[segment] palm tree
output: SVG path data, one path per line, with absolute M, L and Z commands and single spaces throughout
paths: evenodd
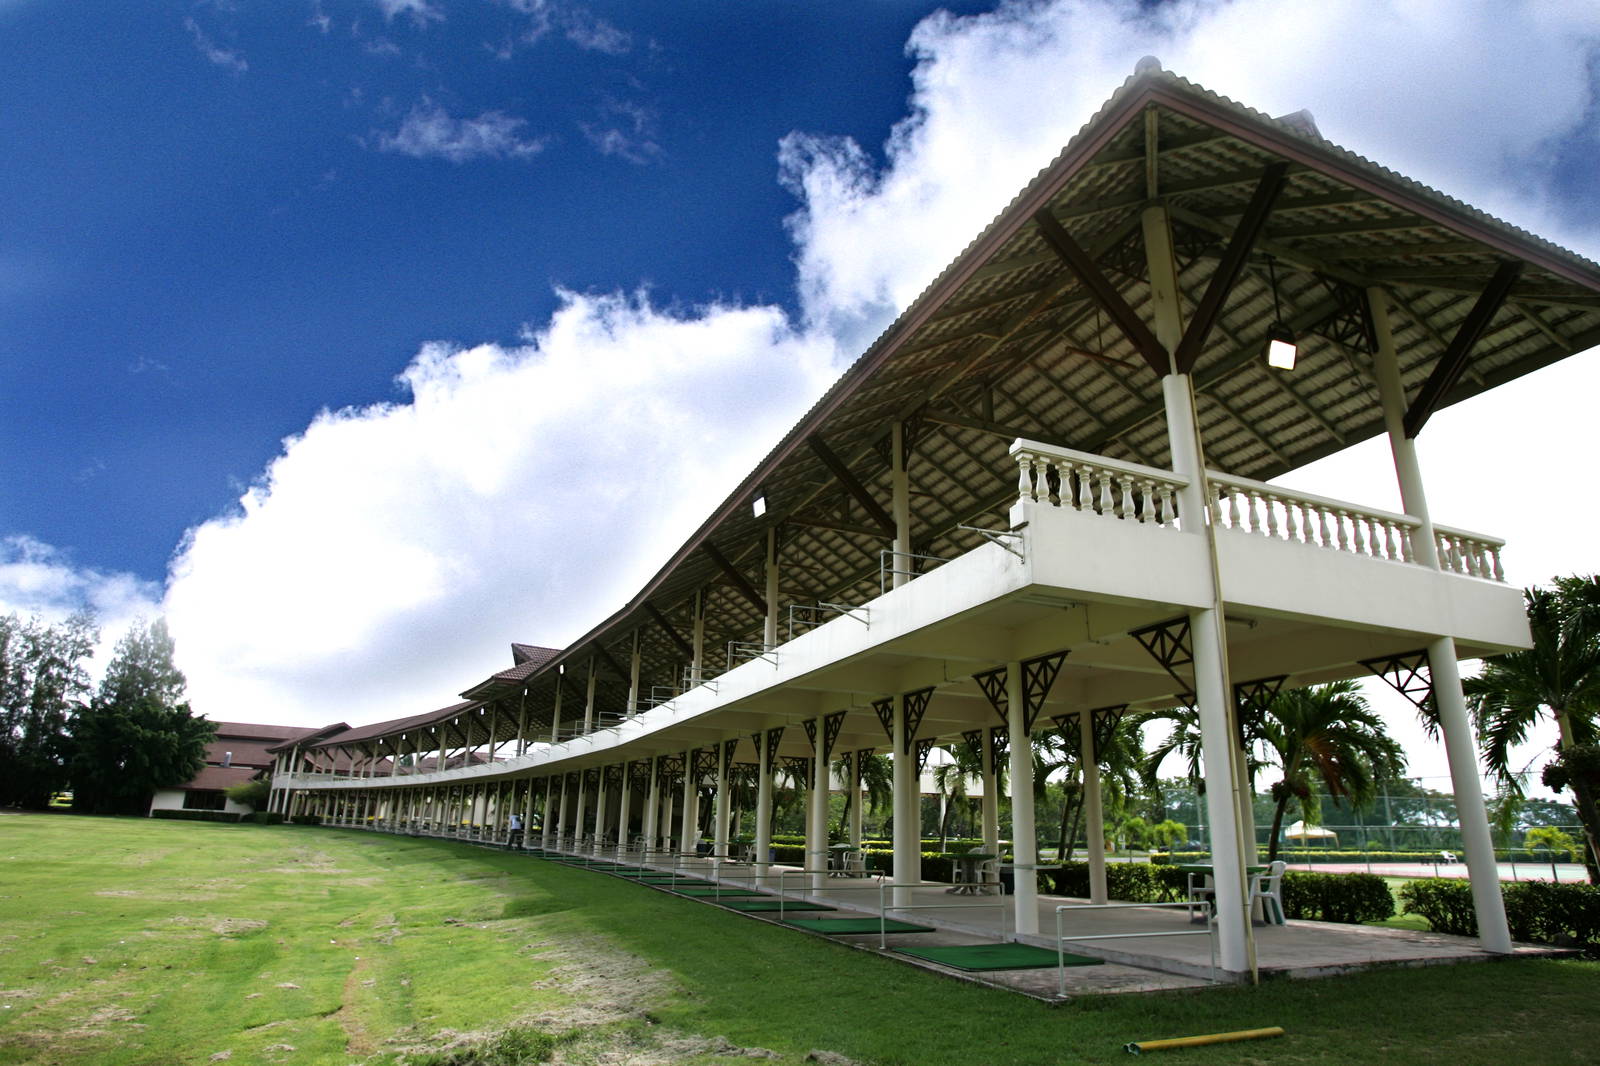
M 1278 693 L 1259 720 L 1261 740 L 1283 774 L 1271 790 L 1275 805 L 1267 862 L 1276 860 L 1284 811 L 1292 797 L 1303 803 L 1310 798 L 1313 779 L 1320 779 L 1330 794 L 1359 804 L 1371 798 L 1376 781 L 1402 773 L 1406 761 L 1401 747 L 1385 733 L 1381 719 L 1361 696 L 1356 682 L 1350 680 Z
M 1592 576 L 1558 578 L 1554 588 L 1531 588 L 1523 591 L 1533 647 L 1486 660 L 1481 674 L 1463 683 L 1480 735 L 1485 764 L 1504 782 L 1520 789 L 1509 758 L 1512 747 L 1527 740 L 1535 726 L 1548 714 L 1557 726 L 1557 763 L 1562 784 L 1571 784 L 1587 844 L 1585 861 L 1591 883 L 1600 884 L 1600 823 L 1592 777 L 1581 765 L 1586 750 L 1596 743 L 1596 711 L 1600 704 L 1600 578 Z
M 861 782 L 867 792 L 867 811 L 876 814 L 884 805 L 892 804 L 893 788 L 893 767 L 891 759 L 886 755 L 868 754 L 861 759 Z M 847 787 L 844 791 L 844 802 L 842 807 L 839 834 L 841 838 L 848 836 L 851 820 L 851 810 L 857 798 L 857 789 Z M 848 782 L 850 778 L 850 757 L 846 755 L 834 761 L 833 770 L 836 777 Z

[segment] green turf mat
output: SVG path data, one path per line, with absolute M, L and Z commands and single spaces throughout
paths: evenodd
M 1017 943 L 963 945 L 920 948 L 896 948 L 898 952 L 967 971 L 981 971 L 1055 967 L 1059 957 L 1054 950 Z M 1065 960 L 1066 964 L 1072 966 L 1097 965 L 1103 963 L 1101 959 L 1067 954 Z
M 816 919 L 785 919 L 785 924 L 830 935 L 845 934 L 878 933 L 880 929 L 879 918 Z M 933 932 L 936 928 L 892 919 L 883 923 L 882 932 L 893 933 Z
M 793 901 L 783 901 L 771 899 L 733 899 L 720 901 L 720 905 L 731 909 L 748 912 L 807 911 L 831 911 L 837 908 L 814 903 Z
M 756 890 L 746 889 L 706 887 L 692 886 L 675 890 L 680 894 L 693 897 L 723 898 L 734 897 L 761 897 L 766 894 Z

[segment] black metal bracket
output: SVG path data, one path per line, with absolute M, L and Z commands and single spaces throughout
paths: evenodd
M 722 762 L 725 770 L 733 765 L 734 758 L 739 742 L 738 738 L 731 738 L 723 742 Z
M 1359 663 L 1387 682 L 1398 692 L 1409 700 L 1420 712 L 1427 713 L 1433 704 L 1433 690 L 1428 652 L 1425 648 L 1402 654 L 1363 660 Z
M 1006 698 L 1007 667 L 1002 666 L 972 676 L 1003 723 L 1007 723 Z
M 1187 689 L 1188 683 L 1176 671 L 1177 667 L 1190 665 L 1194 662 L 1190 632 L 1190 623 L 1187 615 L 1174 619 L 1129 631 L 1130 635 L 1142 646 L 1171 677 Z
M 782 725 L 766 731 L 766 745 L 767 765 L 770 772 L 776 765 L 777 752 L 785 729 Z
M 1245 747 L 1248 737 L 1257 732 L 1269 706 L 1279 693 L 1287 679 L 1287 674 L 1235 683 L 1233 689 L 1236 711 L 1236 742 L 1241 748 Z
M 1034 723 L 1042 709 L 1051 688 L 1058 677 L 1068 651 L 1063 650 L 1026 660 L 1021 663 L 1023 684 L 1024 720 L 1025 730 L 1031 735 Z
M 823 719 L 823 757 L 825 761 L 831 759 L 831 754 L 842 727 L 847 711 L 842 710 L 826 715 Z
M 693 750 L 694 760 L 693 766 L 697 786 L 709 774 L 714 774 L 717 767 L 717 747 L 698 748 Z
M 1111 740 L 1120 726 L 1127 709 L 1127 704 L 1097 708 L 1091 711 L 1093 722 L 1091 731 L 1095 750 L 1093 754 L 1096 766 L 1102 762 Z
M 930 752 L 936 745 L 935 737 L 917 741 L 916 746 L 916 771 L 919 776 L 924 771 Z
M 808 789 L 812 786 L 812 758 L 804 756 L 782 756 L 781 761 L 782 766 L 797 783 L 797 787 Z
M 1058 726 L 1058 733 L 1068 754 L 1076 761 L 1082 762 L 1080 713 L 1074 711 L 1052 717 L 1052 721 Z
M 893 740 L 893 698 L 885 698 L 873 701 L 872 705 L 891 745 Z
M 923 689 L 903 695 L 905 719 L 905 754 L 910 754 L 922 721 L 935 690 L 933 685 Z

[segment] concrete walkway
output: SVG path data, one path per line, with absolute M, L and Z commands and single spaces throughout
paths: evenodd
M 1135 906 L 1109 910 L 1087 907 L 1088 901 L 1041 895 L 1038 902 L 1040 935 L 1015 935 L 1013 897 L 956 895 L 941 883 L 911 889 L 908 908 L 887 907 L 886 916 L 937 927 L 937 933 L 882 937 L 891 954 L 895 947 L 1016 941 L 1056 950 L 1057 907 L 1067 953 L 1106 959 L 1106 965 L 1068 968 L 1063 973 L 1065 995 L 1185 988 L 1238 979 L 1213 970 L 1210 928 L 1182 907 Z M 1475 939 L 1393 928 L 1292 920 L 1284 926 L 1253 925 L 1258 971 L 1262 979 L 1319 977 L 1380 967 L 1415 967 L 1503 958 L 1480 949 Z M 755 887 L 791 899 L 825 904 L 838 909 L 825 917 L 879 916 L 880 902 L 893 902 L 878 878 L 825 878 L 820 891 L 813 888 L 811 877 L 789 867 L 773 866 L 765 879 L 752 867 L 727 862 L 717 880 L 727 887 Z M 925 962 L 928 968 L 1046 998 L 1057 998 L 1058 970 L 987 971 L 976 976 Z M 681 860 L 676 870 L 684 877 L 711 882 L 714 872 L 708 859 Z M 836 938 L 875 951 L 880 949 L 880 935 L 873 933 Z M 1536 945 L 1517 945 L 1516 956 L 1561 954 L 1560 950 Z M 1196 934 L 1123 937 L 1116 934 Z M 1078 940 L 1074 937 L 1101 937 L 1109 939 Z

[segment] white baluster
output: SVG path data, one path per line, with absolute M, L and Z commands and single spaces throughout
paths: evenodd
M 1077 510 L 1082 511 L 1092 510 L 1091 470 L 1086 464 L 1075 464 L 1075 469 L 1077 476 L 1076 499 L 1075 506 Z
M 1385 557 L 1392 560 L 1398 559 L 1399 557 L 1396 539 L 1396 524 L 1393 520 L 1389 520 L 1384 523 L 1385 541 Z
M 1228 527 L 1237 530 L 1242 528 L 1240 519 L 1239 496 L 1239 490 L 1229 485 L 1222 490 L 1227 494 L 1228 512 Z
M 1278 498 L 1272 494 L 1266 494 L 1264 501 L 1266 511 L 1267 529 L 1268 536 L 1274 539 L 1278 539 L 1280 530 L 1277 518 L 1277 508 Z
M 1492 573 L 1494 580 L 1504 583 L 1505 579 L 1501 563 L 1499 548 L 1492 545 L 1489 550 L 1492 566 Z
M 1034 472 L 1034 488 L 1035 498 L 1042 503 L 1049 502 L 1048 474 L 1049 462 L 1043 455 L 1035 455 L 1033 464 Z
M 1407 563 L 1415 563 L 1415 558 L 1412 537 L 1414 531 L 1410 525 L 1399 525 L 1398 530 L 1400 542 L 1400 558 Z
M 1177 518 L 1174 501 L 1174 490 L 1170 484 L 1162 483 L 1161 488 L 1161 524 L 1168 527 L 1175 526 Z
M 1018 503 L 1024 503 L 1033 501 L 1031 474 L 1031 455 L 1024 451 L 1017 453 L 1016 458 L 1019 473 L 1018 484 Z
M 1297 502 L 1292 498 L 1287 497 L 1283 499 L 1285 538 L 1291 542 L 1296 543 L 1300 541 L 1299 532 L 1297 528 L 1296 519 L 1298 509 Z
M 1329 513 L 1327 509 L 1319 506 L 1316 510 L 1318 516 L 1319 530 L 1319 542 L 1322 547 L 1327 548 L 1333 547 L 1328 524 Z
M 1112 496 L 1111 474 L 1109 470 L 1102 469 L 1098 472 L 1099 484 L 1099 500 L 1098 511 L 1101 515 L 1110 517 L 1115 515 Z
M 1342 509 L 1337 509 L 1334 513 L 1334 519 L 1337 532 L 1337 540 L 1338 550 L 1347 552 L 1351 549 L 1346 527 L 1347 512 Z

